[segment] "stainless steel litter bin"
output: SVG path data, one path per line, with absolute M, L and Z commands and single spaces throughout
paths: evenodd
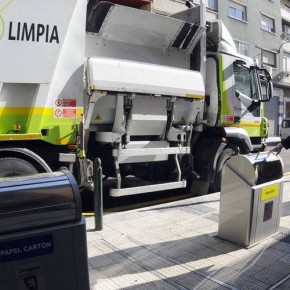
M 71 173 L 67 171 L 58 172 L 11 178 L 0 178 L 0 290 L 62 290 L 66 289 L 73 290 L 89 290 L 88 264 L 87 259 L 86 228 L 81 212 L 81 202 L 79 190 L 75 180 Z
M 283 164 L 281 158 L 272 153 L 264 152 L 263 153 L 244 155 L 238 155 L 231 158 L 224 167 L 222 174 L 222 184 L 221 188 L 218 236 L 224 239 L 232 242 L 244 247 L 250 247 L 256 244 L 262 240 L 277 233 L 279 229 L 283 188 Z

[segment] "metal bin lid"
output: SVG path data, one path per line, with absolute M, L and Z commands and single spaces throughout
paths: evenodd
M 60 172 L 45 173 L 26 176 L 0 178 L 0 233 L 5 233 L 13 231 L 21 231 L 25 229 L 34 229 L 69 222 L 81 220 L 81 200 L 78 186 L 72 174 L 68 171 L 58 171 Z
M 279 156 L 271 152 L 261 152 L 259 153 L 255 153 L 244 155 L 238 155 L 234 156 L 227 161 L 226 165 L 242 178 L 251 186 L 257 185 L 279 179 L 283 177 L 283 162 Z

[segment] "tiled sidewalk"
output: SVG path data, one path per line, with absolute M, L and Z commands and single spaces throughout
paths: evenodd
M 108 214 L 104 216 L 104 230 L 100 232 L 94 232 L 94 218 L 87 218 L 89 265 L 91 289 L 138 289 L 147 290 L 162 289 L 166 290 L 177 289 L 256 289 L 290 289 L 290 176 L 285 177 L 282 215 L 280 225 L 280 233 L 249 249 L 245 249 L 229 242 L 221 240 L 217 237 L 220 194 L 218 193 L 125 212 Z

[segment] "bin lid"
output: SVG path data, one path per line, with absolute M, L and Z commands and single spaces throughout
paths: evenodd
M 261 152 L 257 153 L 253 153 L 245 155 L 237 155 L 232 157 L 226 164 L 226 165 L 246 182 L 251 186 L 257 185 L 279 179 L 283 177 L 283 163 L 281 158 L 277 155 L 271 152 Z
M 45 173 L 26 176 L 0 178 L 0 233 L 20 231 L 27 229 L 34 229 L 81 220 L 81 205 L 79 189 L 75 180 L 71 173 L 67 171 L 60 171 L 58 172 Z

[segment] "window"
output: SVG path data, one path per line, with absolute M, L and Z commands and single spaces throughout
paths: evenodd
M 284 119 L 282 123 L 282 128 L 290 128 L 290 120 L 286 120 Z
M 229 16 L 236 19 L 243 21 L 247 21 L 246 12 L 246 6 L 241 5 L 237 3 L 231 2 L 230 1 L 229 10 Z
M 263 64 L 265 64 L 272 67 L 276 67 L 276 57 L 275 53 L 269 51 L 263 50 L 262 53 L 262 58 Z
M 283 29 L 282 29 L 285 34 L 286 32 L 286 36 L 289 40 L 290 36 L 290 26 L 289 26 L 285 24 L 283 25 Z
M 217 10 L 217 0 L 193 0 L 192 2 L 199 5 L 202 3 L 203 3 L 207 6 L 206 7 L 212 10 L 218 11 Z M 184 0 L 185 3 L 186 0 Z
M 249 54 L 249 44 L 238 40 L 234 40 L 234 42 L 236 46 L 236 48 L 238 52 L 239 53 L 243 55 L 248 56 Z
M 207 7 L 213 10 L 217 11 L 217 0 L 207 0 L 208 4 L 207 2 Z
M 268 17 L 264 15 L 262 15 L 261 24 L 261 28 L 266 31 L 270 32 L 275 33 L 275 23 L 274 19 Z
M 257 78 L 255 74 L 255 71 L 248 68 L 244 66 L 239 64 L 238 62 L 234 62 L 234 72 L 235 88 L 236 92 L 240 94 L 245 96 L 245 98 L 250 98 L 254 100 L 259 100 L 259 90 L 257 82 Z M 257 117 L 260 116 L 260 110 L 258 105 L 257 107 L 253 109 L 252 114 Z
M 253 99 L 258 99 L 259 94 L 258 93 L 258 89 L 257 84 L 255 80 L 254 72 L 249 70 L 249 69 L 235 62 L 234 65 L 234 72 L 235 86 L 235 90 L 236 90 L 245 95 Z
M 288 53 L 284 52 L 283 55 L 283 71 L 288 72 L 290 72 L 290 53 Z

